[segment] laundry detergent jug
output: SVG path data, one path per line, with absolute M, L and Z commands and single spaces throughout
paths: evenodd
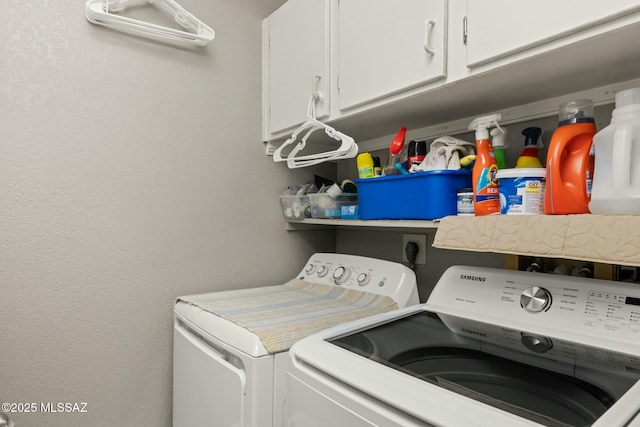
M 594 136 L 595 158 L 595 170 L 593 183 L 592 196 L 589 206 L 591 213 L 600 214 L 640 215 L 640 88 L 634 88 L 616 93 L 615 104 L 610 125 L 603 129 Z
M 594 117 L 594 106 L 592 100 L 583 99 L 568 102 L 561 105 L 559 115 L 560 121 L 559 126 L 552 135 L 547 154 L 546 167 L 546 185 L 544 209 L 545 214 L 576 214 L 589 213 L 589 203 L 591 196 L 591 192 L 594 164 L 592 148 L 593 138 L 596 132 Z

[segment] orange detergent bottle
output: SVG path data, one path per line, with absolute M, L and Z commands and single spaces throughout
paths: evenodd
M 476 216 L 495 214 L 500 214 L 500 199 L 498 181 L 495 174 L 498 172 L 497 161 L 490 142 L 488 128 L 493 126 L 497 126 L 497 121 L 501 119 L 500 113 L 488 116 L 480 117 L 473 120 L 469 125 L 469 129 L 475 129 L 476 147 L 477 155 L 472 174 L 472 180 L 474 212 Z
M 593 101 L 585 99 L 568 102 L 560 105 L 559 126 L 553 134 L 548 149 L 546 165 L 546 185 L 544 210 L 545 214 L 581 214 L 590 212 L 588 206 L 591 196 L 591 186 L 593 177 L 594 155 L 592 148 L 593 138 L 596 132 Z

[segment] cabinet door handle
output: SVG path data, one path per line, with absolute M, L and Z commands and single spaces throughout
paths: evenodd
M 428 54 L 432 56 L 435 54 L 435 50 L 430 46 L 431 44 L 431 35 L 436 24 L 437 23 L 433 20 L 429 19 L 425 21 L 424 45 L 424 49 Z

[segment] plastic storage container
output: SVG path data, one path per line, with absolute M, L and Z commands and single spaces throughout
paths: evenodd
M 458 189 L 471 187 L 471 172 L 467 170 L 435 170 L 404 175 L 397 175 L 357 180 L 358 188 L 360 218 L 364 220 L 383 219 L 411 219 L 432 220 L 457 213 L 457 193 Z
M 457 215 L 462 216 L 475 216 L 473 201 L 473 192 L 472 188 L 462 188 L 457 190 Z
M 589 208 L 592 214 L 621 214 L 636 215 L 640 214 L 640 87 L 619 92 L 616 96 L 611 124 L 600 131 L 593 138 L 595 149 L 595 162 L 593 184 Z
M 306 195 L 302 196 L 292 195 L 281 195 L 280 198 L 284 216 L 287 218 L 296 219 L 302 219 L 306 217 L 311 217 L 310 204 L 309 197 Z
M 342 207 L 353 206 L 358 206 L 358 194 L 350 193 L 344 193 L 334 196 L 327 193 L 316 193 L 308 195 L 310 203 L 311 217 L 316 218 L 342 218 Z M 344 210 L 348 212 L 351 210 Z M 372 178 L 368 178 L 370 181 Z
M 546 175 L 546 170 L 543 168 L 515 168 L 499 170 L 496 175 L 499 180 L 501 214 L 512 215 L 521 215 L 544 214 L 544 199 Z

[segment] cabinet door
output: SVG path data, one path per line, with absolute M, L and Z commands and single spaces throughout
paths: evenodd
M 637 0 L 619 0 L 606 2 L 598 0 L 540 0 L 529 2 L 509 0 L 467 0 L 467 65 L 471 68 L 499 59 L 572 35 L 617 18 L 640 10 L 640 5 Z
M 266 123 L 265 133 L 272 134 L 296 127 L 305 120 L 308 104 L 312 94 L 312 84 L 315 76 L 321 76 L 316 88 L 324 94 L 324 99 L 316 103 L 316 115 L 319 119 L 329 114 L 329 46 L 328 42 L 329 26 L 329 8 L 328 0 L 289 0 L 265 20 L 265 41 L 266 47 L 264 75 L 265 93 L 264 119 Z
M 446 77 L 446 0 L 340 0 L 338 8 L 339 29 L 338 42 L 339 75 L 338 80 L 340 110 L 345 110 Z

